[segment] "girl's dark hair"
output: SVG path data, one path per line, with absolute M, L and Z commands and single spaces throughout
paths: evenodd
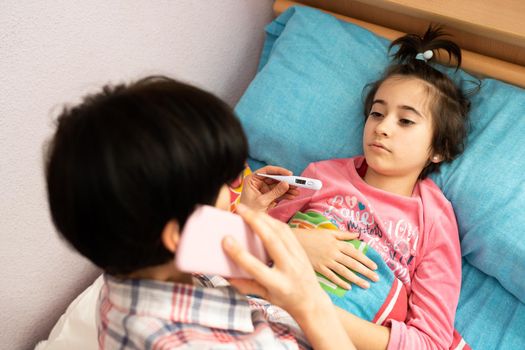
M 433 153 L 441 155 L 444 161 L 451 161 L 463 151 L 468 125 L 468 114 L 470 103 L 461 88 L 454 83 L 447 74 L 441 72 L 428 63 L 434 61 L 438 50 L 443 50 L 448 53 L 449 61 L 455 60 L 456 71 L 461 65 L 461 49 L 452 41 L 442 38 L 446 35 L 439 26 L 430 26 L 423 36 L 408 34 L 392 42 L 389 47 L 389 52 L 395 45 L 399 47 L 393 56 L 394 62 L 386 71 L 381 79 L 367 86 L 368 92 L 366 96 L 364 109 L 365 119 L 368 118 L 376 92 L 384 81 L 394 76 L 416 78 L 420 79 L 428 84 L 431 103 L 430 107 L 433 126 L 433 134 L 431 146 Z M 420 173 L 420 179 L 424 179 L 429 174 L 438 170 L 441 163 L 430 163 Z M 434 55 L 428 62 L 415 58 L 419 54 L 428 50 L 432 50 Z
M 213 95 L 197 88 L 163 77 L 150 77 L 129 85 L 107 86 L 99 93 L 85 97 L 79 106 L 64 109 L 58 119 L 57 129 L 49 145 L 45 167 L 49 203 L 53 222 L 65 239 L 94 263 L 111 274 L 127 274 L 142 268 L 162 264 L 174 258 L 161 241 L 161 233 L 168 220 L 176 219 L 181 228 L 197 204 L 214 204 L 222 185 L 235 179 L 243 169 L 247 154 L 247 142 L 240 124 L 229 106 Z

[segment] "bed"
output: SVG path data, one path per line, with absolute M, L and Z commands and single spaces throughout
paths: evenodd
M 525 3 L 519 0 L 478 1 L 475 8 L 470 8 L 467 1 L 431 1 L 387 0 L 353 1 L 349 0 L 292 2 L 277 0 L 274 5 L 276 19 L 266 27 L 266 39 L 261 56 L 257 74 L 235 108 L 248 136 L 250 147 L 250 168 L 255 169 L 265 164 L 281 165 L 299 173 L 312 161 L 360 154 L 362 125 L 361 110 L 362 88 L 368 82 L 375 80 L 388 62 L 386 51 L 389 41 L 407 32 L 421 32 L 430 22 L 443 24 L 464 50 L 463 70 L 457 72 L 447 67 L 440 67 L 467 90 L 474 90 L 480 81 L 482 87 L 472 95 L 471 125 L 466 152 L 432 177 L 453 205 L 458 219 L 463 259 L 463 280 L 455 326 L 472 349 L 525 349 L 525 241 L 522 237 L 525 225 L 525 148 L 522 143 L 525 127 L 525 30 L 522 24 L 525 14 Z M 94 307 L 101 283 L 100 277 L 74 301 L 55 326 L 48 340 L 39 344 L 36 349 L 93 349 L 97 348 L 94 321 Z

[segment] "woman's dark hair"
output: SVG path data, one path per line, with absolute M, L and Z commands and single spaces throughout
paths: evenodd
M 384 81 L 394 76 L 402 78 L 417 78 L 427 83 L 431 102 L 430 107 L 433 125 L 432 152 L 441 156 L 444 161 L 451 161 L 463 151 L 468 125 L 468 114 L 470 103 L 465 94 L 450 78 L 447 74 L 441 72 L 428 63 L 435 60 L 437 50 L 443 50 L 448 53 L 449 61 L 455 60 L 456 71 L 461 65 L 461 51 L 458 45 L 449 40 L 443 39 L 446 35 L 439 26 L 430 26 L 423 36 L 408 34 L 392 42 L 389 47 L 389 51 L 396 46 L 400 47 L 394 55 L 394 62 L 386 71 L 382 78 L 368 86 L 364 109 L 365 119 L 368 118 L 376 92 Z M 419 177 L 423 179 L 429 174 L 438 170 L 441 163 L 430 163 L 423 169 Z M 416 58 L 417 54 L 421 54 L 430 49 L 434 54 L 428 62 L 420 57 Z
M 56 132 L 49 145 L 45 165 L 49 205 L 54 224 L 66 240 L 91 261 L 111 274 L 127 274 L 142 268 L 164 263 L 174 257 L 161 243 L 161 232 L 169 220 L 176 219 L 181 228 L 197 204 L 214 204 L 222 185 L 235 179 L 243 169 L 247 154 L 247 142 L 241 126 L 229 106 L 213 95 L 195 87 L 163 77 L 149 77 L 129 85 L 107 86 L 99 93 L 85 97 L 81 104 L 72 108 L 65 108 L 58 119 Z

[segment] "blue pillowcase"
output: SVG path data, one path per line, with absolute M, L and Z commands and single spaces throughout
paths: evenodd
M 331 17 L 306 8 L 298 8 L 284 13 L 267 27 L 267 37 L 259 67 L 259 72 L 237 105 L 236 110 L 249 137 L 250 156 L 259 161 L 283 166 L 298 174 L 311 162 L 324 159 L 354 156 L 362 153 L 361 138 L 364 118 L 362 109 L 361 91 L 366 83 L 379 77 L 389 60 L 385 53 L 388 42 L 356 26 L 349 26 Z M 359 55 L 355 49 L 366 44 L 364 40 L 371 40 L 369 51 Z M 370 55 L 377 59 L 370 60 Z
M 482 84 L 481 91 L 471 98 L 472 107 L 470 115 L 471 127 L 465 152 L 453 162 L 442 166 L 439 174 L 432 174 L 433 179 L 453 205 L 458 222 L 460 233 L 462 254 L 468 262 L 487 274 L 494 277 L 509 291 L 525 303 L 525 236 L 525 148 L 523 143 L 525 130 L 525 90 L 491 79 L 485 79 Z
M 463 259 L 462 270 L 462 287 L 455 322 L 455 327 L 469 344 L 472 349 L 525 349 L 525 335 L 522 328 L 525 323 L 525 304 L 502 288 L 501 284 L 495 279 L 481 272 Z
M 387 53 L 389 41 L 353 24 L 342 21 L 309 7 L 295 7 L 288 10 L 266 27 L 267 37 L 261 58 L 258 73 L 236 107 L 236 111 L 248 136 L 250 148 L 250 165 L 255 169 L 264 163 L 283 166 L 298 174 L 311 162 L 331 158 L 351 157 L 362 153 L 363 103 L 363 89 L 365 85 L 378 79 L 390 62 Z M 458 220 L 463 255 L 468 262 L 483 272 L 497 279 L 502 286 L 520 300 L 525 303 L 525 281 L 523 277 L 525 261 L 525 148 L 522 143 L 525 138 L 525 91 L 498 81 L 485 79 L 479 92 L 472 97 L 471 127 L 466 152 L 452 163 L 443 165 L 440 173 L 431 176 L 453 205 Z M 474 79 L 464 72 L 446 69 L 457 82 L 470 90 Z

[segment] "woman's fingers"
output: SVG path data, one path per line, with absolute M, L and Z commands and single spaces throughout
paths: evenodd
M 255 257 L 237 243 L 234 238 L 230 236 L 227 236 L 223 239 L 222 244 L 223 248 L 227 255 L 233 260 L 235 264 L 239 266 L 249 274 L 257 280 L 264 280 L 268 278 L 269 273 L 267 265 Z
M 259 197 L 259 201 L 260 201 L 262 205 L 268 208 L 277 200 L 278 200 L 284 196 L 287 192 L 289 188 L 289 185 L 285 182 L 281 182 L 277 184 L 273 187 L 274 188 L 269 189 L 263 194 Z
M 290 259 L 294 253 L 294 249 L 288 249 L 289 236 L 288 233 L 293 236 L 293 234 L 287 225 L 276 220 L 265 214 L 248 209 L 245 205 L 239 205 L 237 208 L 237 212 L 246 222 L 260 238 L 269 255 L 275 264 L 281 263 L 286 259 Z
M 292 175 L 291 171 L 285 168 L 276 166 L 269 165 L 261 168 L 255 171 L 255 173 L 269 174 L 274 175 Z
M 304 251 L 291 230 L 287 225 L 276 220 L 263 213 L 257 212 L 240 205 L 237 211 L 259 237 L 264 245 L 269 255 L 275 261 L 271 268 L 262 263 L 241 247 L 230 237 L 223 239 L 223 247 L 233 261 L 253 277 L 255 281 L 249 282 L 233 280 L 232 284 L 245 293 L 253 293 L 263 296 L 273 303 L 286 309 L 292 316 L 304 313 L 305 305 L 314 305 L 320 300 L 328 301 L 327 297 L 318 284 L 313 270 Z
M 283 197 L 283 199 L 291 199 L 295 197 L 300 193 L 298 189 L 294 187 L 293 188 L 291 184 L 288 190 Z

